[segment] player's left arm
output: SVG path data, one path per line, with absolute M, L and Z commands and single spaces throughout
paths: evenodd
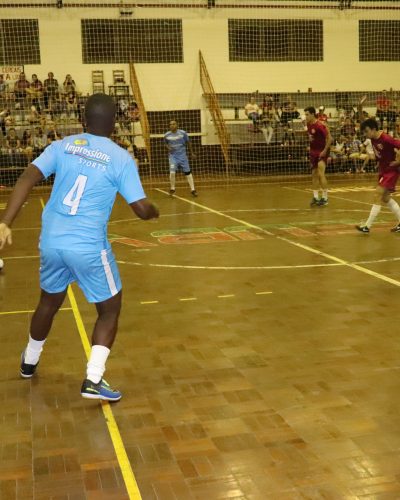
M 395 156 L 395 160 L 390 163 L 391 168 L 392 167 L 400 167 L 400 140 L 394 138 L 390 136 L 386 137 L 386 141 L 394 147 Z
M 42 172 L 34 165 L 30 164 L 19 178 L 8 201 L 7 206 L 0 224 L 0 251 L 6 243 L 12 244 L 12 237 L 11 226 L 33 188 L 36 184 L 44 179 Z
M 196 155 L 194 151 L 192 146 L 192 142 L 191 142 L 187 133 L 186 134 L 186 145 L 189 152 L 190 156 L 192 159 L 196 159 Z
M 323 151 L 321 152 L 320 157 L 322 159 L 326 158 L 328 152 L 330 147 L 332 144 L 333 140 L 328 126 L 324 124 L 325 130 L 326 128 L 325 142 L 325 146 Z

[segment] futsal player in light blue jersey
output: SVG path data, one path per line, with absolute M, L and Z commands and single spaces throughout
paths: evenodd
M 35 185 L 55 173 L 55 179 L 50 198 L 43 212 L 40 242 L 40 274 L 41 298 L 31 321 L 28 345 L 22 354 L 20 372 L 22 377 L 31 378 L 36 370 L 43 347 L 52 325 L 53 319 L 64 301 L 68 286 L 73 282 L 77 282 L 89 302 L 96 304 L 98 316 L 93 332 L 91 353 L 87 368 L 87 373 L 81 389 L 82 396 L 86 398 L 116 401 L 121 398 L 121 393 L 111 388 L 103 379 L 106 362 L 116 335 L 121 305 L 122 286 L 116 262 L 107 238 L 107 225 L 117 193 L 121 194 L 137 216 L 145 220 L 158 217 L 158 209 L 147 200 L 142 187 L 135 162 L 126 151 L 118 146 L 109 139 L 114 129 L 116 109 L 113 100 L 105 94 L 95 94 L 89 98 L 85 107 L 85 117 L 88 133 L 71 136 L 52 143 L 25 171 L 17 182 L 9 201 L 0 226 L 0 250 L 7 243 L 11 244 L 11 225 Z
M 173 119 L 170 123 L 170 130 L 164 135 L 164 139 L 169 155 L 170 177 L 170 194 L 174 196 L 175 192 L 176 172 L 182 170 L 187 180 L 191 190 L 191 194 L 195 197 L 197 197 L 197 191 L 195 190 L 194 181 L 189 162 L 187 152 L 188 148 L 192 159 L 196 158 L 196 157 L 192 149 L 188 134 L 184 130 L 178 129 L 178 123 Z

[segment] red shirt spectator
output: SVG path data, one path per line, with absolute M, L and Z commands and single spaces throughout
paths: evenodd
M 317 119 L 318 120 L 322 122 L 327 122 L 328 118 L 328 116 L 324 113 L 324 109 L 322 106 L 320 109 L 319 107 L 319 112 L 316 117 Z
M 390 108 L 391 104 L 391 100 L 387 97 L 386 92 L 387 91 L 383 90 L 381 96 L 377 98 L 376 104 L 378 112 L 379 111 L 386 111 Z

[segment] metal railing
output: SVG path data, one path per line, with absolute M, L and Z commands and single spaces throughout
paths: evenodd
M 211 115 L 221 146 L 225 162 L 226 175 L 229 176 L 230 154 L 230 135 L 225 123 L 219 103 L 218 98 L 214 90 L 210 76 L 208 72 L 204 58 L 201 51 L 199 51 L 200 75 L 200 80 L 203 91 L 203 95 L 206 101 L 208 109 Z

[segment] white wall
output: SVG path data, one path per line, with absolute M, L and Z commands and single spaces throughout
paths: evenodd
M 400 64 L 387 62 L 381 63 L 359 63 L 358 58 L 358 19 L 400 19 L 400 10 L 357 11 L 286 9 L 159 9 L 135 8 L 136 18 L 183 18 L 184 64 L 137 64 L 137 70 L 147 110 L 192 109 L 203 107 L 198 72 L 198 50 L 202 49 L 216 92 L 250 92 L 255 90 L 276 92 L 305 91 L 311 86 L 314 91 L 355 90 L 379 90 L 383 88 L 400 88 Z M 229 63 L 228 50 L 228 18 L 312 18 L 324 20 L 324 61 L 320 63 Z M 111 84 L 112 69 L 124 68 L 128 77 L 128 65 L 83 65 L 82 60 L 80 22 L 81 18 L 119 18 L 119 13 L 117 8 L 75 9 L 24 8 L 0 9 L 0 18 L 39 18 L 42 64 L 25 66 L 28 77 L 34 72 L 44 79 L 48 71 L 52 70 L 61 82 L 67 72 L 72 74 L 82 92 L 91 92 L 91 69 L 101 69 L 105 70 L 106 84 Z

